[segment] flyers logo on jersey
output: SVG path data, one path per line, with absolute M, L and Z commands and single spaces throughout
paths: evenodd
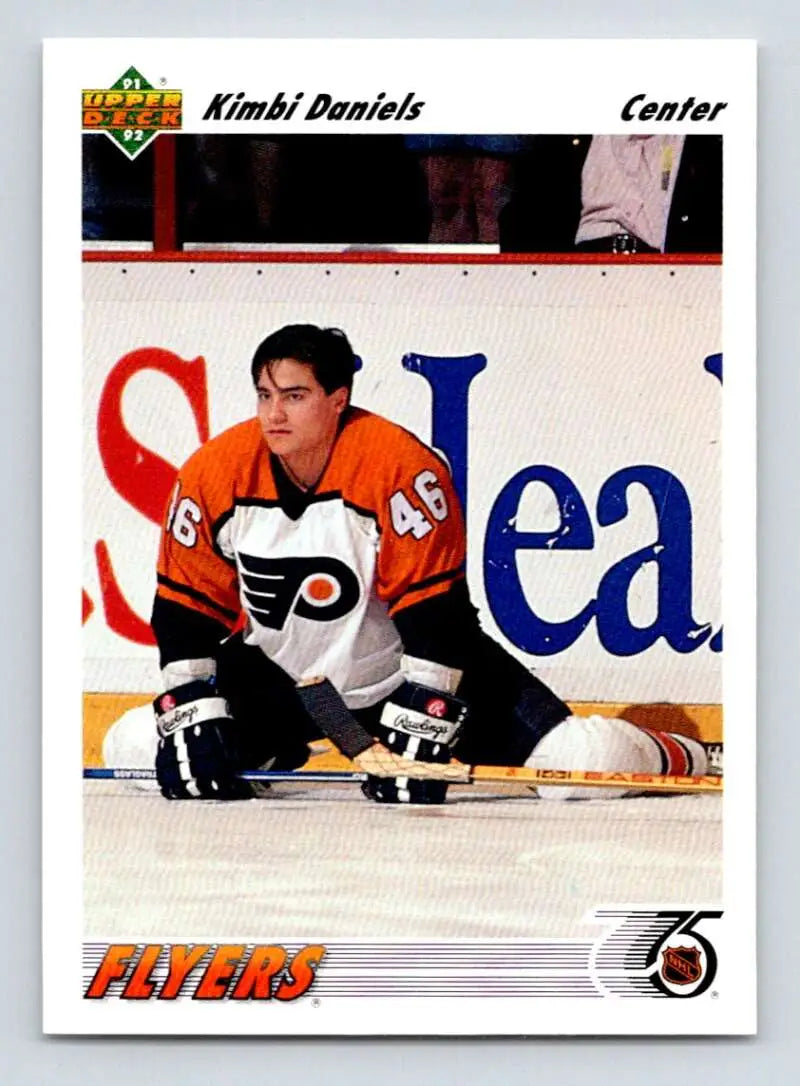
M 266 558 L 238 552 L 243 593 L 249 615 L 261 626 L 278 630 L 282 629 L 290 613 L 319 622 L 329 622 L 347 615 L 358 603 L 361 593 L 360 584 L 354 572 L 340 560 L 328 557 L 298 558 Z

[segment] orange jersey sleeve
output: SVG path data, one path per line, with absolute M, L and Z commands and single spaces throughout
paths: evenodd
M 369 415 L 360 425 L 358 435 L 362 478 L 369 477 L 369 505 L 377 514 L 380 531 L 376 586 L 376 593 L 393 613 L 445 591 L 465 574 L 465 531 L 463 515 L 448 467 L 434 452 L 406 430 L 379 417 Z
M 167 509 L 162 530 L 157 572 L 157 595 L 190 608 L 233 628 L 240 614 L 237 572 L 231 557 L 224 555 L 217 543 L 217 531 L 233 507 L 237 476 L 231 466 L 246 461 L 252 426 L 241 426 L 225 433 L 204 446 L 189 459 L 180 472 Z

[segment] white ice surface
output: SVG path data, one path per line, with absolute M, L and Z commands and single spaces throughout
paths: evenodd
M 453 788 L 444 807 L 385 807 L 365 800 L 354 785 L 274 785 L 268 798 L 236 803 L 170 802 L 119 783 L 89 782 L 85 794 L 84 928 L 86 939 L 155 939 L 171 937 L 264 941 L 279 938 L 441 938 L 586 937 L 600 930 L 585 920 L 593 908 L 611 903 L 715 905 L 722 897 L 721 798 L 716 796 L 671 796 L 575 802 L 547 802 L 519 795 L 493 796 Z

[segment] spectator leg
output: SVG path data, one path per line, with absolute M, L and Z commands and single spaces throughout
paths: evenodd
M 499 216 L 504 206 L 511 198 L 511 176 L 512 168 L 510 159 L 478 155 L 473 161 L 472 186 L 472 198 L 474 202 L 477 236 L 477 242 L 485 244 L 499 244 Z
M 434 154 L 422 156 L 421 163 L 426 178 L 431 214 L 431 225 L 428 239 L 431 243 L 456 244 L 474 242 L 475 230 L 472 214 L 470 188 L 471 184 L 471 166 L 469 158 L 455 155 Z

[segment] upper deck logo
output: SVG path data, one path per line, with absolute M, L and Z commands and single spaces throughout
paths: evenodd
M 90 89 L 82 91 L 82 130 L 91 132 L 104 131 L 133 160 L 160 131 L 180 131 L 182 124 L 182 91 L 155 89 L 134 67 L 130 67 L 109 89 Z

